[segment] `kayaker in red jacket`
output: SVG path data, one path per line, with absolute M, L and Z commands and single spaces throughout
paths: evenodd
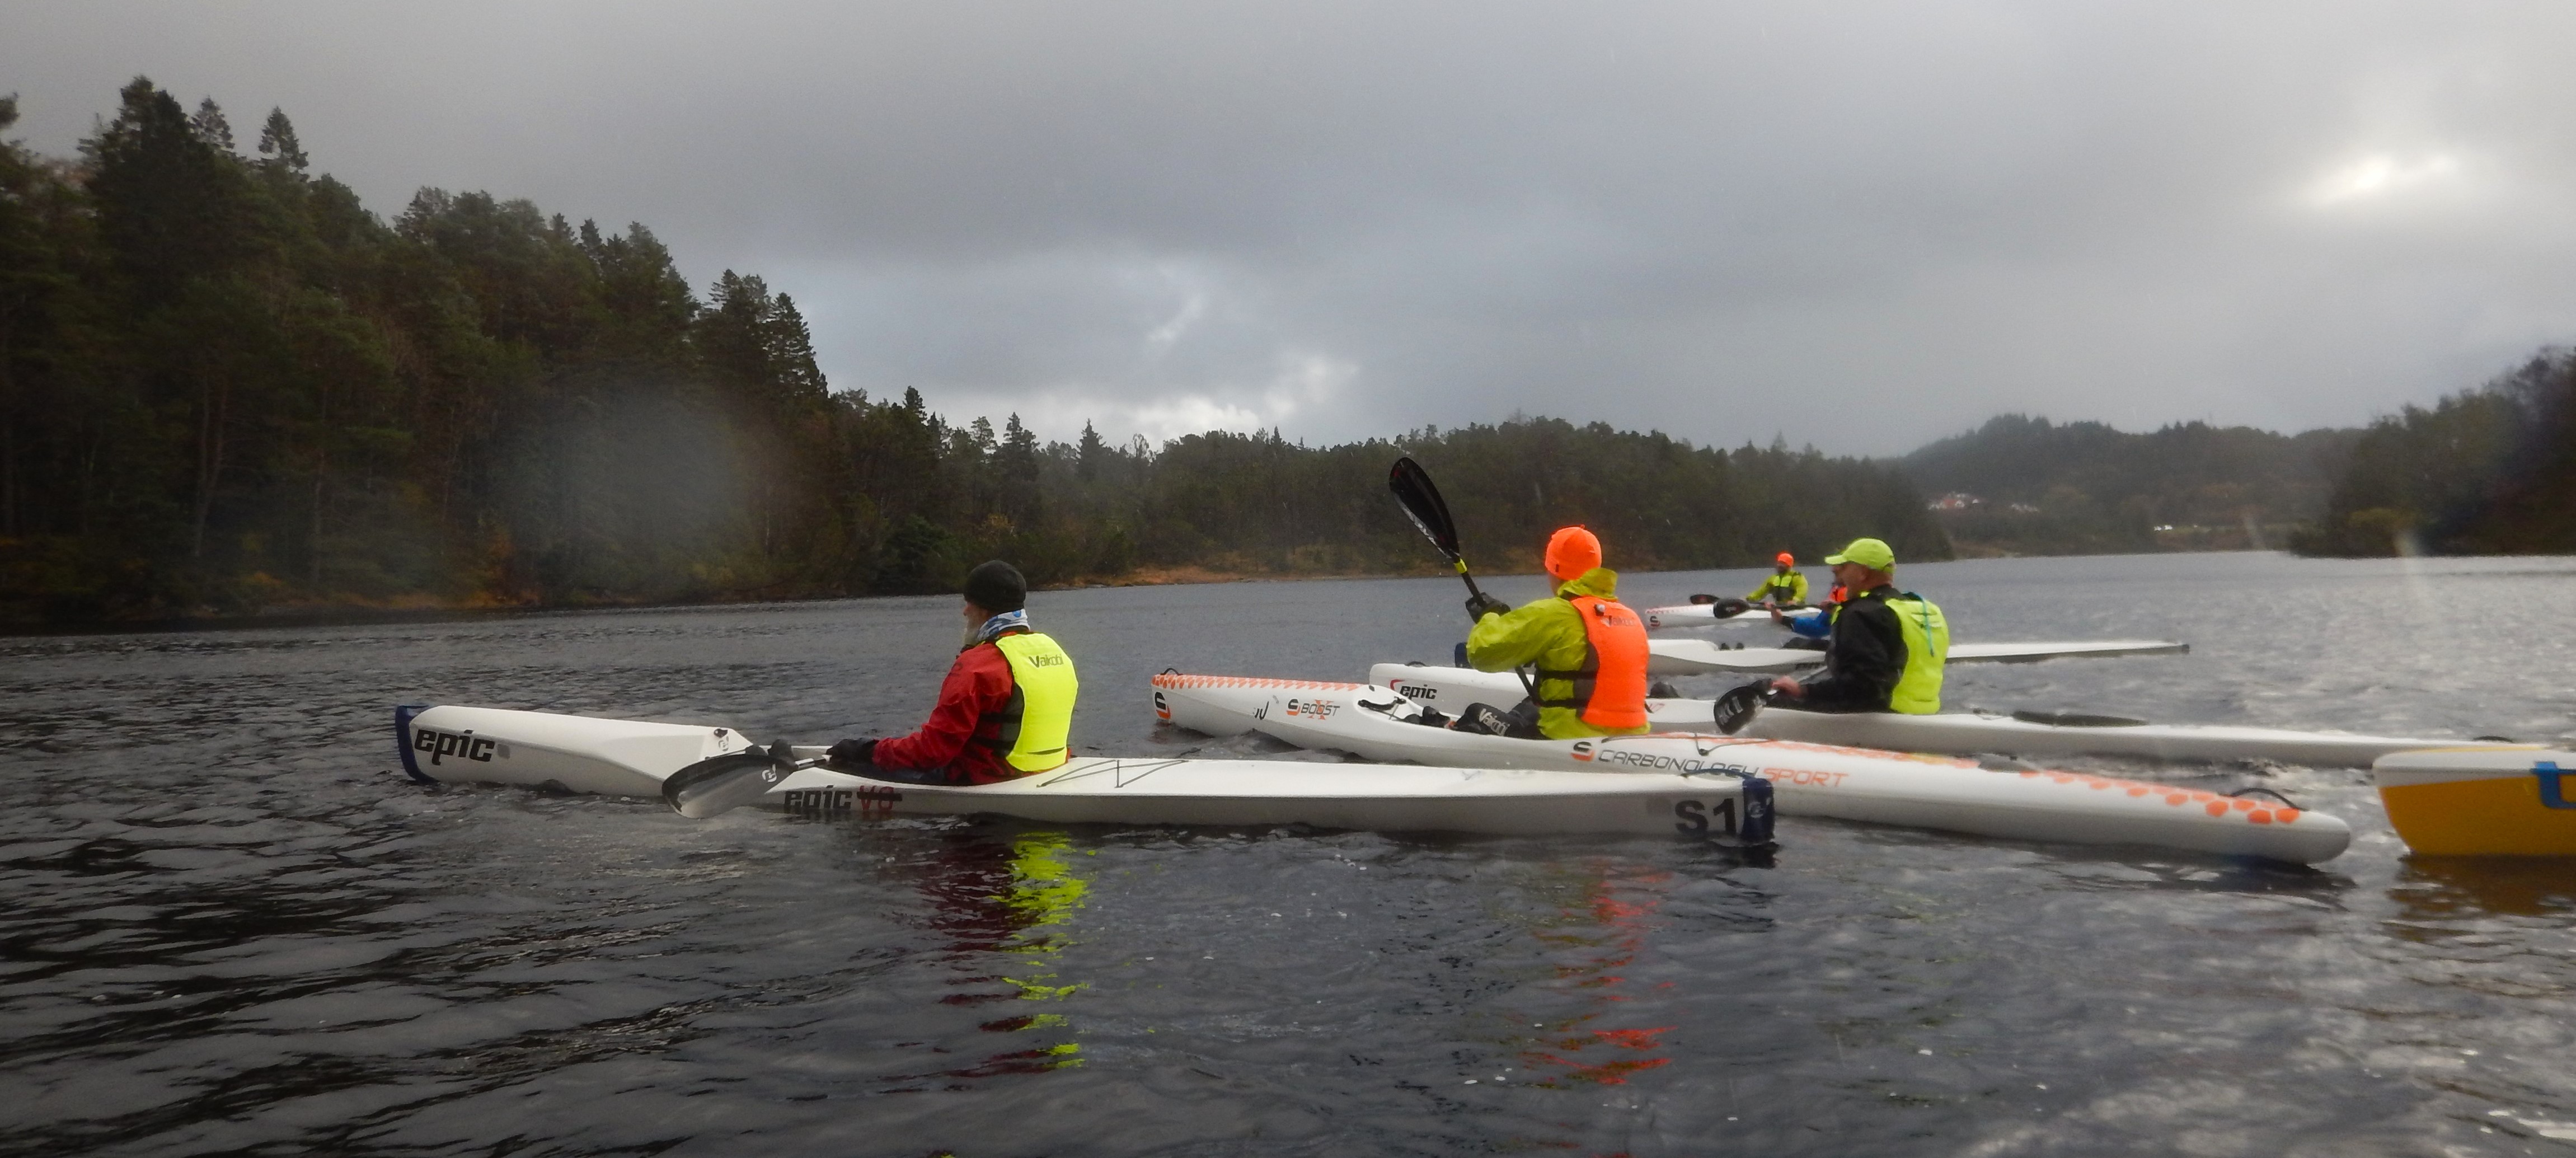
M 840 741 L 829 750 L 829 767 L 853 774 L 909 782 L 959 785 L 992 783 L 1052 769 L 1068 759 L 1070 721 L 1079 685 L 1071 660 L 1054 640 L 1031 629 L 1025 608 L 1026 580 L 1011 564 L 996 560 L 979 565 L 969 574 L 964 589 L 965 643 L 943 681 L 936 706 L 920 729 L 901 737 Z

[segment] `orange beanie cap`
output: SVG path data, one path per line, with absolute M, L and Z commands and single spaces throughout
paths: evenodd
M 1552 535 L 1546 550 L 1544 561 L 1548 573 L 1560 582 L 1569 581 L 1603 564 L 1602 546 L 1595 534 L 1580 526 L 1569 526 L 1558 530 Z

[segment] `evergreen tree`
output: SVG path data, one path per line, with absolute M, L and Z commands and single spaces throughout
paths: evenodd
M 1109 452 L 1107 446 L 1090 421 L 1086 420 L 1077 445 L 1077 477 L 1087 482 L 1097 479 L 1102 464 Z
M 282 109 L 273 107 L 265 122 L 256 150 L 269 164 L 297 174 L 305 173 L 310 163 L 301 147 L 291 122 Z
M 191 127 L 198 139 L 219 152 L 232 155 L 236 148 L 234 138 L 227 119 L 211 96 L 203 99 L 199 108 L 191 119 Z

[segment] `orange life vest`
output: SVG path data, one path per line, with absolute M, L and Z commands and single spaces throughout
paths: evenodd
M 1587 636 L 1583 667 L 1573 671 L 1538 669 L 1537 678 L 1571 680 L 1574 694 L 1571 698 L 1539 700 L 1540 707 L 1576 708 L 1582 721 L 1599 728 L 1616 729 L 1643 727 L 1649 722 L 1646 711 L 1648 638 L 1642 619 L 1623 603 L 1592 595 L 1564 596 L 1579 612 Z

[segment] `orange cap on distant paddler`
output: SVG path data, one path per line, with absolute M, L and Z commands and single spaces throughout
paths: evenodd
M 1777 564 L 1781 566 L 1793 566 L 1795 561 L 1793 555 L 1787 552 L 1783 552 L 1777 555 L 1776 560 Z
M 1603 557 L 1600 541 L 1593 533 L 1578 525 L 1559 529 L 1551 536 L 1544 558 L 1545 567 L 1550 576 L 1560 581 L 1569 581 L 1592 569 L 1602 565 Z

